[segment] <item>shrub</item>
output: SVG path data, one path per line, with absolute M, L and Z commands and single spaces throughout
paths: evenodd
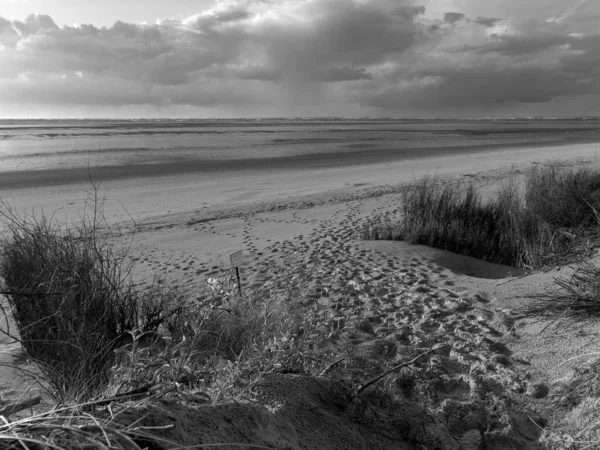
M 493 262 L 519 267 L 536 268 L 570 255 L 579 250 L 586 249 L 589 241 L 598 237 L 598 226 L 600 219 L 600 171 L 586 168 L 575 169 L 553 164 L 529 170 L 522 188 L 513 173 L 504 179 L 496 193 L 491 198 L 485 199 L 473 184 L 461 189 L 458 183 L 443 183 L 436 178 L 426 177 L 404 191 L 402 197 L 402 216 L 397 224 L 387 224 L 383 228 L 377 220 L 375 225 L 367 225 L 362 237 L 374 239 L 405 239 L 410 242 L 427 245 Z
M 443 183 L 434 178 L 424 178 L 420 183 L 404 192 L 403 199 L 402 233 L 406 240 L 466 255 L 484 259 L 491 262 L 518 265 L 525 251 L 520 239 L 518 226 L 521 222 L 519 199 L 513 194 L 514 186 L 508 185 L 502 188 L 495 201 L 485 201 L 472 184 L 462 189 L 457 184 Z
M 62 401 L 85 401 L 98 395 L 106 387 L 114 360 L 114 346 L 120 336 L 132 329 L 156 331 L 172 312 L 176 301 L 175 293 L 154 283 L 149 285 L 135 285 L 132 279 L 132 264 L 127 256 L 128 245 L 124 244 L 124 232 L 100 228 L 107 223 L 101 219 L 101 206 L 94 197 L 92 206 L 77 225 L 62 227 L 49 217 L 20 216 L 4 204 L 1 212 L 8 230 L 0 244 L 0 276 L 3 282 L 2 286 L 19 333 L 19 339 L 32 360 L 36 361 L 51 392 Z

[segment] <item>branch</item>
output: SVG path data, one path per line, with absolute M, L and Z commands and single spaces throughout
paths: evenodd
M 387 371 L 364 384 L 359 387 L 354 397 L 356 398 L 360 393 L 373 384 L 377 382 L 388 375 L 402 368 L 413 364 L 422 357 L 434 352 L 445 347 L 445 345 L 441 346 L 437 346 L 425 352 L 420 354 L 411 360 L 405 363 L 403 363 L 392 368 Z
M 320 373 L 319 374 L 318 376 L 322 377 L 323 376 L 329 372 L 334 368 L 340 363 L 345 360 L 345 357 L 342 358 L 336 361 L 331 364 Z

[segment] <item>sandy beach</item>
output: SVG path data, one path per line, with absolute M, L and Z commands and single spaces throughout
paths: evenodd
M 450 371 L 454 380 L 473 375 L 459 368 L 476 356 L 489 367 L 481 376 L 497 383 L 499 392 L 526 392 L 541 384 L 552 386 L 588 359 L 590 353 L 597 351 L 600 328 L 594 324 L 578 325 L 579 332 L 562 335 L 547 331 L 548 321 L 520 316 L 516 311 L 552 286 L 553 277 L 568 275 L 570 268 L 560 268 L 529 274 L 517 269 L 404 242 L 360 241 L 359 230 L 374 216 L 393 218 L 398 212 L 401 187 L 422 176 L 435 174 L 491 189 L 510 165 L 521 171 L 532 165 L 566 160 L 569 164 L 598 165 L 598 144 L 584 144 L 522 147 L 425 156 L 362 164 L 357 160 L 341 167 L 317 161 L 274 169 L 268 165 L 241 167 L 237 171 L 179 172 L 157 165 L 151 176 L 97 178 L 99 196 L 105 200 L 105 213 L 109 222 L 135 226 L 132 250 L 139 278 L 158 275 L 181 286 L 190 296 L 202 293 L 207 279 L 227 274 L 230 254 L 242 250 L 246 262 L 241 268 L 243 286 L 265 284 L 278 273 L 261 272 L 261 267 L 301 266 L 314 277 L 311 294 L 322 306 L 334 309 L 347 318 L 366 317 L 371 325 L 352 342 L 366 348 L 388 342 L 430 347 L 438 343 L 455 343 L 458 350 L 448 357 L 460 364 Z M 21 212 L 42 210 L 60 220 L 76 220 L 92 185 L 77 174 L 61 183 L 29 182 L 26 187 L 0 190 L 0 198 Z M 341 304 L 336 292 L 358 285 L 369 295 Z M 20 379 L 6 370 L 3 400 L 16 397 Z M 523 426 L 521 434 L 535 441 L 540 434 Z M 459 394 L 443 394 L 459 399 L 471 396 L 472 386 Z M 508 356 L 514 363 L 508 368 L 500 363 Z M 13 344 L 4 343 L 6 352 L 16 351 Z M 381 289 L 382 284 L 396 286 L 395 290 Z
M 600 450 L 600 0 L 531 0 L 204 0 L 136 1 L 4 0 L 0 12 L 0 449 L 162 450 L 192 448 L 297 450 Z

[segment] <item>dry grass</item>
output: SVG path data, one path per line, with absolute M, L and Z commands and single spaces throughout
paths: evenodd
M 156 445 L 156 438 L 151 435 L 151 430 L 133 424 L 126 426 L 112 419 L 102 419 L 86 413 L 82 413 L 81 409 L 91 404 L 82 404 L 75 407 L 63 408 L 45 413 L 33 415 L 23 419 L 10 422 L 6 421 L 0 427 L 0 448 L 15 450 L 69 450 L 80 449 L 141 450 Z
M 542 294 L 537 297 L 537 302 L 522 309 L 523 314 L 555 317 L 560 316 L 568 316 L 583 320 L 600 316 L 600 265 L 591 261 L 586 260 L 576 264 L 573 274 L 569 277 L 560 277 L 555 279 L 556 290 Z
M 62 402 L 81 402 L 96 398 L 107 386 L 114 361 L 114 345 L 129 330 L 155 331 L 170 315 L 175 313 L 177 297 L 175 291 L 162 288 L 156 283 L 137 285 L 132 280 L 132 265 L 128 257 L 129 243 L 123 230 L 109 228 L 102 216 L 102 205 L 93 191 L 88 208 L 79 223 L 66 227 L 45 216 L 20 216 L 6 204 L 2 204 L 0 213 L 8 230 L 0 243 L 0 268 L 1 288 L 19 333 L 6 330 L 19 340 L 31 359 L 35 361 L 43 375 L 44 383 L 53 397 Z
M 535 167 L 526 173 L 522 187 L 513 172 L 505 178 L 492 198 L 485 198 L 472 184 L 465 188 L 453 183 L 443 183 L 434 177 L 426 177 L 404 191 L 402 199 L 402 214 L 397 223 L 381 223 L 377 220 L 363 230 L 363 239 L 401 239 L 442 249 L 496 263 L 533 269 L 567 259 L 586 250 L 599 238 L 598 227 L 600 220 L 600 170 L 566 167 L 555 163 L 541 167 Z

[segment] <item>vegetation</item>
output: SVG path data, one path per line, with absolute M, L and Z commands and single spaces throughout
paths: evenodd
M 37 362 L 49 391 L 61 401 L 85 401 L 99 396 L 108 383 L 115 356 L 114 350 L 121 337 L 130 330 L 137 329 L 154 333 L 176 310 L 177 291 L 165 289 L 156 282 L 138 285 L 132 280 L 132 266 L 127 257 L 128 245 L 123 241 L 124 233 L 119 230 L 111 230 L 102 219 L 102 205 L 94 195 L 88 211 L 78 224 L 68 228 L 62 227 L 49 217 L 19 216 L 8 205 L 3 205 L 2 214 L 8 229 L 0 245 L 0 278 L 4 281 L 1 288 L 8 301 L 8 306 L 18 330 L 18 338 L 30 357 Z
M 557 289 L 538 296 L 537 302 L 524 308 L 522 312 L 528 315 L 534 314 L 544 316 L 567 316 L 583 319 L 600 316 L 600 265 L 596 262 L 585 260 L 576 264 L 572 274 L 568 277 L 561 277 L 554 279 Z
M 40 369 L 43 384 L 57 401 L 64 404 L 78 403 L 158 386 L 169 388 L 175 383 L 193 384 L 199 377 L 208 374 L 216 396 L 223 397 L 235 371 L 237 379 L 281 367 L 304 371 L 315 362 L 302 357 L 315 321 L 314 309 L 306 308 L 309 276 L 302 268 L 290 271 L 285 266 L 262 268 L 271 273 L 280 273 L 273 281 L 247 289 L 241 297 L 226 275 L 215 280 L 197 297 L 181 295 L 178 290 L 158 279 L 145 283 L 134 283 L 132 259 L 128 257 L 131 239 L 125 230 L 110 227 L 103 218 L 102 207 L 94 192 L 79 223 L 67 226 L 45 216 L 19 216 L 6 204 L 0 211 L 7 228 L 0 244 L 0 289 L 9 301 L 6 314 L 13 317 L 17 330 L 6 331 L 21 342 L 28 355 Z
M 396 223 L 378 223 L 367 226 L 363 232 L 363 238 L 404 240 L 443 249 L 493 262 L 517 267 L 538 268 L 588 248 L 597 237 L 600 220 L 600 171 L 587 168 L 575 168 L 553 164 L 541 167 L 535 167 L 526 173 L 524 181 L 521 185 L 514 174 L 505 179 L 493 197 L 485 198 L 472 184 L 463 189 L 456 183 L 443 183 L 436 178 L 426 177 L 404 191 L 402 201 L 402 215 Z
M 46 413 L 35 414 L 25 418 L 9 422 L 5 421 L 0 426 L 0 448 L 7 449 L 53 449 L 57 450 L 90 449 L 139 450 L 150 448 L 162 448 L 157 442 L 157 438 L 148 431 L 135 426 L 125 426 L 112 419 L 101 419 L 77 411 L 85 405 L 81 404 L 76 407 L 66 407 Z

